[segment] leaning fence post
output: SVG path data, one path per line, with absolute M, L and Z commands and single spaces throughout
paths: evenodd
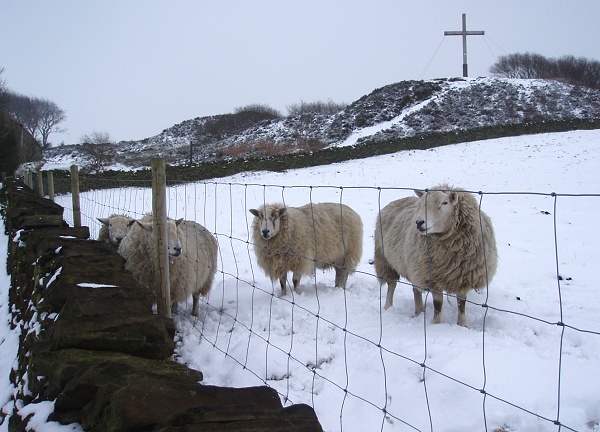
M 81 213 L 80 209 L 79 188 L 79 184 L 78 169 L 76 165 L 71 165 L 71 185 L 72 195 L 73 215 L 73 219 L 74 227 L 81 227 Z
M 43 177 L 43 175 L 41 171 L 37 171 L 37 179 L 38 195 L 43 198 L 44 196 Z
M 167 222 L 166 199 L 166 170 L 165 159 L 161 158 L 152 158 L 151 161 L 153 200 L 152 198 L 153 212 L 153 224 L 155 260 L 155 287 L 157 295 L 157 305 L 158 313 L 164 317 L 171 318 L 171 305 L 168 254 L 168 237 Z
M 53 172 L 51 171 L 47 171 L 48 194 L 50 200 L 55 201 L 54 185 L 53 178 Z

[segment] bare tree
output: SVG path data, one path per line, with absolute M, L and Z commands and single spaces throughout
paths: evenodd
M 573 56 L 564 56 L 557 59 L 547 58 L 538 54 L 526 53 L 524 54 L 512 54 L 500 57 L 496 63 L 490 67 L 490 72 L 495 75 L 511 78 L 532 79 L 553 79 L 569 83 L 575 85 L 579 85 L 596 89 L 600 89 L 600 62 L 595 60 L 591 60 L 584 58 L 576 58 Z
M 114 162 L 116 150 L 114 144 L 108 132 L 94 131 L 90 134 L 81 136 L 80 140 L 82 147 L 82 153 L 87 157 L 89 169 L 93 172 L 99 172 L 103 170 L 108 166 Z
M 333 115 L 346 108 L 347 104 L 343 103 L 336 103 L 330 99 L 326 102 L 320 101 L 308 102 L 302 101 L 296 104 L 292 104 L 287 107 L 288 113 L 291 116 L 302 116 L 318 114 L 325 115 Z
M 270 118 L 282 118 L 281 114 L 276 109 L 264 104 L 251 104 L 245 106 L 236 108 L 234 111 L 235 114 L 248 113 L 260 113 Z
M 13 92 L 8 92 L 8 101 L 7 110 L 10 115 L 19 123 L 33 136 L 37 138 L 37 118 L 38 116 L 35 102 L 32 98 Z
M 543 56 L 538 54 L 526 53 L 522 54 L 518 53 L 500 57 L 496 63 L 489 68 L 492 74 L 510 78 L 526 79 L 543 78 L 552 78 L 555 73 L 555 65 Z
M 8 100 L 7 111 L 14 119 L 25 127 L 37 140 L 41 141 L 42 148 L 46 148 L 50 145 L 48 139 L 50 134 L 54 132 L 65 132 L 58 125 L 66 120 L 66 113 L 53 102 L 44 98 L 30 97 L 12 92 L 8 94 Z
M 600 62 L 595 60 L 588 63 L 586 67 L 586 71 L 584 75 L 584 82 L 588 87 L 596 89 L 600 89 Z
M 84 135 L 80 137 L 80 144 L 112 144 L 114 143 L 110 136 L 109 132 L 103 131 L 93 131 L 92 133 Z
M 5 81 L 2 77 L 2 75 L 4 72 L 4 68 L 0 66 L 0 112 L 4 112 L 6 106 L 8 102 L 8 97 L 7 92 L 8 92 Z
M 53 132 L 60 133 L 66 130 L 57 126 L 66 119 L 66 113 L 53 102 L 47 99 L 41 99 L 39 102 L 39 117 L 38 130 L 42 138 L 42 148 L 44 149 L 49 147 L 48 136 Z
M 600 62 L 583 58 L 576 58 L 573 56 L 565 56 L 556 60 L 558 76 L 567 82 L 574 84 L 582 85 L 591 88 L 600 89 Z

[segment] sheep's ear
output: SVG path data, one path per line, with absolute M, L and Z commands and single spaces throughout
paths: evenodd
M 149 232 L 152 232 L 153 230 L 153 223 L 151 222 L 140 222 L 136 220 L 133 221 L 138 224 L 140 227 Z
M 422 197 L 425 192 L 422 190 L 414 190 L 415 195 L 420 198 L 421 197 Z
M 97 218 L 101 223 L 105 225 L 109 225 L 109 218 Z
M 258 210 L 256 209 L 250 209 L 249 212 L 256 217 L 260 217 L 260 214 Z
M 177 227 L 178 226 L 182 223 L 184 219 L 182 218 L 179 219 L 175 221 Z
M 455 205 L 458 200 L 458 193 L 456 192 L 450 192 L 447 194 L 449 198 L 451 203 Z
M 135 223 L 137 222 L 140 223 L 137 221 L 138 220 L 132 219 L 128 221 L 127 226 L 130 227 Z
M 143 222 L 145 223 L 140 223 L 140 224 L 146 231 L 151 232 L 153 231 L 153 223 L 151 222 Z
M 278 218 L 282 217 L 285 213 L 286 212 L 285 207 L 282 207 L 273 212 L 273 216 Z

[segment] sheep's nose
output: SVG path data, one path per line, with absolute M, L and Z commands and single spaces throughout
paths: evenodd
M 182 250 L 182 248 L 180 247 L 174 247 L 174 249 L 176 253 L 177 257 L 178 256 L 181 254 Z
M 269 235 L 270 230 L 266 229 L 263 229 L 262 231 L 263 237 L 267 238 Z
M 425 222 L 424 220 L 418 220 L 416 221 L 417 229 L 422 230 L 423 228 L 423 226 Z

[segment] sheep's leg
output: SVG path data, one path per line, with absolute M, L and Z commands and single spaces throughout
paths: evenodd
M 423 311 L 424 309 L 422 293 L 421 291 L 413 286 L 413 291 L 415 310 L 415 316 L 419 316 Z
M 301 275 L 299 274 L 293 273 L 292 279 L 293 283 L 293 288 L 294 292 L 299 293 L 299 284 L 301 277 Z
M 457 297 L 458 313 L 458 317 L 457 324 L 460 326 L 467 327 L 466 312 L 466 299 L 464 298 Z
M 443 292 L 435 291 L 432 290 L 433 299 L 434 307 L 434 316 L 432 322 L 433 324 L 437 324 L 441 323 L 441 315 L 443 303 Z
M 191 315 L 197 317 L 198 315 L 199 295 L 198 293 L 194 293 L 193 295 L 192 293 L 192 300 L 193 302 Z
M 286 294 L 286 275 L 284 275 L 280 278 L 281 296 L 285 296 Z
M 388 288 L 387 292 L 386 301 L 384 308 L 386 311 L 389 307 L 393 306 L 393 297 L 394 293 L 397 283 L 396 281 L 388 281 L 387 284 L 388 284 Z
M 346 268 L 340 267 L 336 267 L 335 272 L 336 270 L 335 287 L 345 288 L 346 286 L 347 281 L 348 277 L 348 272 Z

